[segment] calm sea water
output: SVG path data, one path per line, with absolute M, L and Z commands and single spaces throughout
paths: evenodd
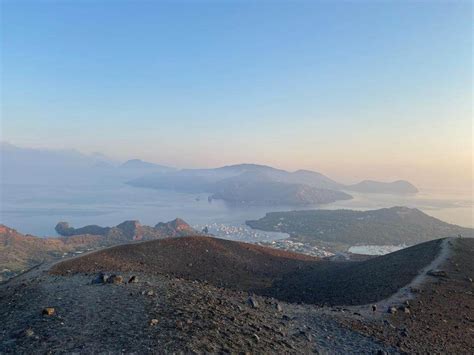
M 144 224 L 150 225 L 180 217 L 192 225 L 224 225 L 241 228 L 247 219 L 256 219 L 264 216 L 266 212 L 292 210 L 296 208 L 288 206 L 267 207 L 247 206 L 232 206 L 222 201 L 214 200 L 209 204 L 206 194 L 186 194 L 163 190 L 142 189 L 116 183 L 118 184 L 74 186 L 1 185 L 0 222 L 21 232 L 42 236 L 56 235 L 54 227 L 58 221 L 67 221 L 73 226 L 78 227 L 90 224 L 96 224 L 104 226 L 113 226 L 125 220 L 138 219 Z M 448 222 L 470 227 L 474 226 L 472 197 L 460 194 L 443 194 L 426 191 L 414 196 L 371 195 L 353 194 L 354 199 L 321 206 L 313 206 L 309 208 L 325 208 L 330 209 L 345 208 L 363 210 L 400 205 L 419 208 L 428 214 Z M 274 238 L 281 238 L 282 234 L 274 234 Z

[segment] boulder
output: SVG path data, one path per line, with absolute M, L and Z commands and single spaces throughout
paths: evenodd
M 397 308 L 393 306 L 389 307 L 387 312 L 390 314 L 396 314 L 397 312 Z
M 51 307 L 46 307 L 42 310 L 42 314 L 47 316 L 51 316 L 55 314 L 55 308 Z
M 123 282 L 123 277 L 121 275 L 117 275 L 113 274 L 107 279 L 107 283 L 114 284 L 122 284 Z
M 97 276 L 93 281 L 92 279 L 92 284 L 103 284 L 108 282 L 109 276 L 102 272 L 97 275 Z
M 259 306 L 258 301 L 253 297 L 249 297 L 247 302 L 248 302 L 249 305 L 253 308 L 258 308 Z

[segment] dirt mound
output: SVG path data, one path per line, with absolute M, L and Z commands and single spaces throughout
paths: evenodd
M 151 241 L 135 244 L 122 245 L 111 248 L 59 263 L 52 268 L 51 272 L 56 274 L 87 273 L 102 271 L 142 272 L 156 274 L 167 274 L 188 279 L 207 281 L 218 286 L 224 286 L 234 289 L 260 291 L 269 288 L 274 280 L 280 278 L 286 274 L 304 268 L 318 260 L 308 256 L 250 244 L 208 237 L 194 236 Z
M 359 305 L 379 301 L 390 296 L 402 287 L 408 284 L 418 275 L 419 271 L 429 264 L 436 257 L 440 250 L 442 239 L 427 242 L 382 256 L 359 262 L 321 262 L 285 275 L 274 283 L 268 294 L 286 301 L 325 305 Z
M 338 262 L 313 258 L 308 256 L 260 246 L 215 238 L 197 236 L 166 239 L 127 245 L 122 245 L 59 263 L 52 268 L 51 272 L 56 274 L 87 273 L 105 271 L 139 272 L 155 274 L 164 274 L 187 279 L 206 281 L 216 285 L 238 290 L 251 291 L 290 302 L 299 302 L 322 305 L 357 305 L 375 302 L 390 296 L 400 288 L 410 283 L 420 270 L 431 262 L 439 252 L 442 239 L 425 243 L 383 256 L 359 262 Z

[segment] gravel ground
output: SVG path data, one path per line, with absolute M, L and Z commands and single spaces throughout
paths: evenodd
M 375 353 L 379 350 L 392 350 L 369 337 L 342 327 L 326 314 L 318 312 L 316 307 L 282 303 L 270 298 L 255 296 L 251 298 L 259 304 L 254 308 L 249 302 L 249 294 L 217 287 L 201 282 L 156 275 L 137 274 L 139 282 L 120 284 L 90 284 L 96 275 L 55 276 L 46 273 L 44 267 L 0 286 L 0 353 L 95 353 L 99 352 L 118 353 L 187 353 L 191 352 L 232 353 Z M 51 316 L 42 315 L 43 307 L 55 307 L 55 314 Z M 121 274 L 127 281 L 130 274 Z M 154 318 L 156 325 L 150 325 Z

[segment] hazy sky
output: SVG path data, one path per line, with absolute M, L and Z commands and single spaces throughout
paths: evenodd
M 178 166 L 212 166 L 243 162 L 265 163 L 288 169 L 307 168 L 317 170 L 344 181 L 366 178 L 389 179 L 403 178 L 425 186 L 459 187 L 472 184 L 472 6 L 470 1 L 353 1 L 349 2 L 325 1 L 168 1 L 39 1 L 2 0 L 2 140 L 23 146 L 79 149 L 85 152 L 99 151 L 119 159 L 136 158 Z

